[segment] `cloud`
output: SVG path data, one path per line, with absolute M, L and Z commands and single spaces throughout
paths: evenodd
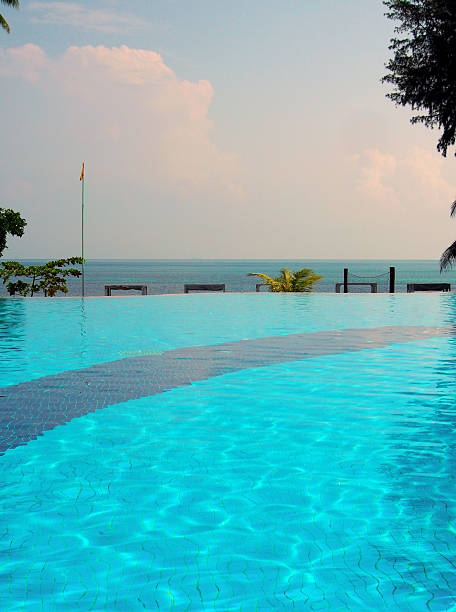
M 378 150 L 368 149 L 363 152 L 362 158 L 358 157 L 360 163 L 359 172 L 359 177 L 356 183 L 357 190 L 361 193 L 376 200 L 390 199 L 396 202 L 397 198 L 394 189 L 388 183 L 391 177 L 395 174 L 398 164 L 396 158 L 391 154 L 385 154 Z
M 174 186 L 202 188 L 209 182 L 224 181 L 233 168 L 234 157 L 220 152 L 210 138 L 212 123 L 207 116 L 214 92 L 211 84 L 205 80 L 194 82 L 179 79 L 163 61 L 160 55 L 152 51 L 133 49 L 127 47 L 109 48 L 102 46 L 69 47 L 59 58 L 50 59 L 39 46 L 29 44 L 19 48 L 0 51 L 0 74 L 20 76 L 33 82 L 45 97 L 48 108 L 54 109 L 54 122 L 61 122 L 59 129 L 68 134 L 69 142 L 84 140 L 92 151 L 107 160 L 123 162 L 123 169 L 138 180 L 153 176 L 172 182 Z
M 234 223 L 234 210 L 242 205 L 243 191 L 237 156 L 220 150 L 212 138 L 213 125 L 208 113 L 215 93 L 208 80 L 191 81 L 180 79 L 156 52 L 125 47 L 111 48 L 100 46 L 70 47 L 60 56 L 52 59 L 34 44 L 21 47 L 0 52 L 0 74 L 10 77 L 8 92 L 14 102 L 13 114 L 5 129 L 5 140 L 11 143 L 7 157 L 2 157 L 0 171 L 0 192 L 10 197 L 14 190 L 7 187 L 14 181 L 26 181 L 33 185 L 33 194 L 20 196 L 7 202 L 25 211 L 29 220 L 28 237 L 34 231 L 52 235 L 52 241 L 67 240 L 59 228 L 68 223 L 70 208 L 65 204 L 72 190 L 79 188 L 78 179 L 82 159 L 86 162 L 87 199 L 97 200 L 90 210 L 93 228 L 103 227 L 104 231 L 93 236 L 93 252 L 112 252 L 114 243 L 141 256 L 150 256 L 151 232 L 156 255 L 159 243 L 167 247 L 171 231 L 176 245 L 197 226 L 200 235 L 205 227 L 215 245 L 217 229 L 230 219 Z M 78 219 L 75 215 L 71 223 L 77 227 Z
M 48 65 L 48 60 L 43 50 L 36 45 L 30 43 L 21 47 L 15 48 L 0 49 L 0 75 L 5 77 L 12 76 L 16 76 L 31 81 L 37 81 L 41 73 Z
M 444 161 L 437 153 L 419 147 L 415 147 L 400 156 L 383 152 L 377 149 L 366 149 L 363 153 L 352 158 L 357 171 L 356 190 L 370 201 L 381 204 L 386 207 L 394 208 L 430 210 L 436 207 L 447 207 L 456 195 L 456 188 L 447 181 L 443 175 Z
M 87 8 L 76 3 L 70 2 L 32 2 L 27 5 L 28 9 L 36 13 L 36 16 L 31 17 L 30 21 L 34 23 L 39 23 L 55 25 L 69 25 L 84 30 L 96 30 L 106 32 L 115 32 L 124 31 L 127 29 L 140 29 L 148 26 L 146 22 L 131 14 L 123 13 L 118 13 L 105 9 L 99 9 Z

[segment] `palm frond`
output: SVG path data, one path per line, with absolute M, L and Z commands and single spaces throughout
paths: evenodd
M 276 291 L 281 292 L 293 292 L 293 274 L 290 270 L 286 268 L 280 269 L 280 274 L 275 280 L 278 285 Z
M 282 268 L 280 271 L 280 275 L 274 279 L 262 273 L 248 273 L 248 276 L 256 276 L 262 279 L 270 288 L 272 292 L 311 292 L 314 284 L 320 280 L 322 276 L 316 275 L 311 269 L 305 268 L 293 272 L 286 268 Z
M 249 276 L 256 276 L 261 278 L 266 282 L 274 282 L 274 279 L 264 274 L 260 273 L 258 273 L 250 272 L 246 274 Z
M 312 291 L 314 283 L 318 282 L 323 276 L 316 275 L 312 269 L 304 268 L 299 270 L 294 273 L 294 291 L 299 292 L 308 292 Z
M 0 3 L 17 9 L 19 8 L 19 0 L 0 0 Z M 0 27 L 5 30 L 6 30 L 7 33 L 10 33 L 10 27 L 8 23 L 4 17 L 0 13 Z
M 10 33 L 10 29 L 9 25 L 2 15 L 0 14 L 0 27 L 7 31 L 7 33 Z
M 445 250 L 441 256 L 440 261 L 440 273 L 448 267 L 452 267 L 456 259 L 456 240 Z
M 450 217 L 451 217 L 455 216 L 456 212 L 456 200 L 451 204 L 450 211 Z
M 250 276 L 254 276 L 258 277 L 263 280 L 265 284 L 269 287 L 272 292 L 276 292 L 282 290 L 278 288 L 278 285 L 277 280 L 270 277 L 264 274 L 260 273 L 255 273 L 251 272 L 246 275 Z

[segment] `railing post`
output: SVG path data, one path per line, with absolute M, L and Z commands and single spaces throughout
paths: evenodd
M 348 293 L 348 268 L 344 268 L 344 282 L 343 280 L 344 288 L 344 293 Z
M 395 267 L 390 267 L 389 284 L 389 292 L 391 293 L 395 293 Z

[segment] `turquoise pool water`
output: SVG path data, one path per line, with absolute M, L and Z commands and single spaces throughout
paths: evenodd
M 456 300 L 454 295 L 225 295 L 0 301 L 1 411 L 8 446 L 2 455 L 0 610 L 456 610 L 456 437 L 455 430 Z M 63 421 L 46 421 L 47 396 L 60 398 Z M 160 370 L 166 381 L 150 395 L 142 396 L 145 380 Z M 81 403 L 73 378 L 79 374 L 92 390 Z M 41 424 L 43 429 L 35 440 L 19 438 L 31 423 Z M 116 387 L 120 375 L 127 379 L 130 400 L 117 401 L 126 390 Z M 84 407 L 103 397 L 103 408 L 83 414 Z M 189 378 L 176 379 L 179 369 Z

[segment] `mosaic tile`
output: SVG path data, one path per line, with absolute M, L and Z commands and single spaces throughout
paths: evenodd
M 374 328 L 350 329 L 276 336 L 205 346 L 175 349 L 158 354 L 146 354 L 98 364 L 84 369 L 67 371 L 18 384 L 0 388 L 0 455 L 10 448 L 25 444 L 43 433 L 78 417 L 111 405 L 161 393 L 185 385 L 248 368 L 257 368 L 320 356 L 386 347 L 391 344 L 413 342 L 432 338 L 456 336 L 456 329 L 452 327 L 420 326 L 387 326 Z

